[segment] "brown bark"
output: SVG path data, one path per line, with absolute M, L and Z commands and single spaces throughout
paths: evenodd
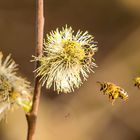
M 35 136 L 36 126 L 38 110 L 39 106 L 41 90 L 41 85 L 39 81 L 40 78 L 38 77 L 36 78 L 35 79 L 35 83 L 33 99 L 33 103 L 31 113 L 30 111 L 27 115 L 26 113 L 26 117 L 28 126 L 28 129 L 27 140 L 35 140 Z M 40 56 L 42 55 L 43 41 L 44 24 L 44 13 L 43 4 L 43 0 L 36 0 L 36 12 L 37 10 L 36 17 L 37 21 L 36 22 L 36 56 Z M 39 64 L 37 61 L 36 65 L 36 69 L 39 65 Z

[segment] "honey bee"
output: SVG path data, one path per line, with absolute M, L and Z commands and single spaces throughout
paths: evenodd
M 122 88 L 112 83 L 108 82 L 104 82 L 100 83 L 102 82 L 96 82 L 99 83 L 101 86 L 100 91 L 104 91 L 103 92 L 104 95 L 108 95 L 109 96 L 109 100 L 112 104 L 113 105 L 116 99 L 120 97 L 121 99 L 126 100 L 128 99 L 128 95 L 126 91 Z
M 140 77 L 136 77 L 134 80 L 134 86 L 138 87 L 140 90 Z

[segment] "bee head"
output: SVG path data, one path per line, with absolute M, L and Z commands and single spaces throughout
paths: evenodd
M 104 85 L 105 87 L 104 83 L 102 83 L 99 81 L 96 82 L 99 83 L 101 87 L 100 90 L 101 91 L 105 88 Z

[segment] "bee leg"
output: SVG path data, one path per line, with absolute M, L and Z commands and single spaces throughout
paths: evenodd
M 112 107 L 114 105 L 115 99 L 113 99 L 112 102 Z

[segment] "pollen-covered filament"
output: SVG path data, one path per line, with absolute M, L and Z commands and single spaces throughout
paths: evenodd
M 65 40 L 67 41 L 63 41 L 64 47 L 63 46 L 63 51 L 64 59 L 68 61 L 73 61 L 74 59 L 74 62 L 77 58 L 77 63 L 82 60 L 83 60 L 85 56 L 85 52 L 80 43 L 79 43 L 75 41 L 71 41 Z

